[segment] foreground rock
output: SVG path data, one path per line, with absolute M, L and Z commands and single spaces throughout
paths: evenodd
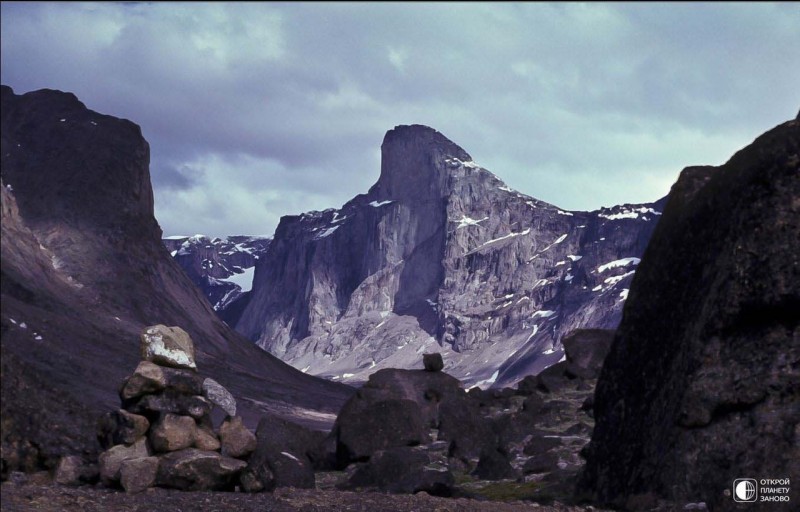
M 596 424 L 580 489 L 599 502 L 629 507 L 662 497 L 675 502 L 705 502 L 710 509 L 730 510 L 735 505 L 730 495 L 734 479 L 750 476 L 757 478 L 786 478 L 800 474 L 798 383 L 800 379 L 800 261 L 800 120 L 793 120 L 768 131 L 720 167 L 687 167 L 674 185 L 662 219 L 643 258 L 625 308 L 625 314 L 598 383 L 594 406 Z M 752 510 L 773 510 L 775 503 L 752 503 Z M 791 485 L 791 504 L 800 501 L 800 486 Z
M 232 490 L 239 474 L 248 464 L 244 461 L 224 456 L 219 453 L 200 450 L 193 448 L 182 450 L 169 453 L 159 458 L 157 475 L 155 480 L 158 485 L 183 490 Z
M 180 368 L 196 369 L 194 346 L 187 332 L 178 327 L 169 327 L 162 325 L 156 325 L 147 328 L 141 335 L 141 346 L 142 356 L 144 360 L 171 367 Z
M 230 393 L 213 380 L 211 385 L 193 369 L 183 369 L 193 359 L 194 347 L 191 339 L 181 328 L 147 327 L 142 335 L 142 356 L 149 359 L 140 362 L 133 375 L 127 378 L 120 388 L 123 409 L 104 415 L 98 423 L 98 440 L 108 449 L 100 455 L 100 477 L 106 486 L 120 485 L 128 492 L 140 492 L 155 485 L 187 490 L 232 490 L 239 482 L 239 475 L 247 465 L 246 459 L 256 447 L 256 438 L 244 425 L 240 417 L 227 416 L 218 431 L 214 430 L 210 414 L 214 404 L 203 395 L 210 394 L 228 410 L 235 410 L 235 401 Z M 174 367 L 162 366 L 152 361 L 165 361 Z

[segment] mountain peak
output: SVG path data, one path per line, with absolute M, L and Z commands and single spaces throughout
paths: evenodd
M 472 162 L 471 156 L 463 149 L 436 130 L 427 126 L 415 124 L 416 125 L 399 125 L 386 133 L 381 147 L 382 157 L 380 178 L 371 191 L 379 199 L 424 199 L 441 196 L 447 182 L 449 162 Z
M 387 132 L 384 138 L 382 146 L 383 151 L 397 147 L 404 149 L 433 150 L 437 150 L 448 156 L 455 157 L 463 161 L 471 161 L 472 159 L 468 153 L 462 148 L 453 142 L 438 131 L 430 127 L 423 125 L 415 124 L 413 125 L 399 125 Z

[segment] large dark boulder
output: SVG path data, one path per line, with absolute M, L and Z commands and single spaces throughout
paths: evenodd
M 461 387 L 459 381 L 446 373 L 414 370 L 384 369 L 373 374 L 365 385 L 347 402 L 340 412 L 333 433 L 337 441 L 337 456 L 339 465 L 344 466 L 350 462 L 367 460 L 373 452 L 394 447 L 412 446 L 429 442 L 430 429 L 439 429 L 438 438 L 449 442 L 449 455 L 467 461 L 478 458 L 485 449 L 497 448 L 497 437 L 490 422 L 480 413 L 478 400 L 471 398 Z
M 376 452 L 368 463 L 361 465 L 346 484 L 346 488 L 376 487 L 385 492 L 409 494 L 424 491 L 431 495 L 446 496 L 451 496 L 454 484 L 454 478 L 448 469 L 431 463 L 429 455 L 424 450 L 408 447 L 400 447 Z
M 398 399 L 389 399 L 368 404 L 364 407 L 351 407 L 345 406 L 337 419 L 338 437 L 337 453 L 341 459 L 349 461 L 366 460 L 375 451 L 394 447 L 419 445 L 427 438 L 428 432 L 426 426 L 423 422 L 420 408 L 414 401 Z
M 501 453 L 497 450 L 488 450 L 481 454 L 478 464 L 473 474 L 483 480 L 499 480 L 517 478 L 516 472 L 509 462 L 506 456 Z
M 762 135 L 720 167 L 687 167 L 672 189 L 666 208 L 632 283 L 622 321 L 598 381 L 594 407 L 596 424 L 579 490 L 600 502 L 620 505 L 648 494 L 680 502 L 705 502 L 711 510 L 734 508 L 730 492 L 734 478 L 784 478 L 800 474 L 800 341 L 800 122 L 794 119 Z M 800 486 L 792 486 L 791 503 L 800 500 Z M 775 505 L 759 503 L 747 510 L 765 509 Z
M 248 465 L 242 476 L 242 482 L 248 492 L 254 492 L 282 487 L 311 488 L 315 485 L 313 459 L 317 452 L 317 448 L 325 437 L 322 432 L 314 431 L 274 415 L 267 415 L 260 420 L 256 433 L 256 447 L 248 461 Z

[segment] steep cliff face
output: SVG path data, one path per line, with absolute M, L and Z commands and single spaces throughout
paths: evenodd
M 564 355 L 559 343 L 560 335 L 578 327 L 616 327 L 633 272 L 660 214 L 660 204 L 618 206 L 593 212 L 568 212 L 510 189 L 495 175 L 475 163 L 467 152 L 430 127 L 399 126 L 387 133 L 383 143 L 380 180 L 364 195 L 357 196 L 340 209 L 282 218 L 268 253 L 257 265 L 252 296 L 235 328 L 267 350 L 303 370 L 328 377 L 359 380 L 382 367 L 414 367 L 423 351 L 444 350 L 447 371 L 470 384 L 507 384 L 559 360 Z
M 59 454 L 98 449 L 92 435 L 96 412 L 113 408 L 118 401 L 114 388 L 139 361 L 139 333 L 144 326 L 159 323 L 184 327 L 196 342 L 198 366 L 233 392 L 241 401 L 243 417 L 254 426 L 262 410 L 272 410 L 288 416 L 307 411 L 309 417 L 332 421 L 332 414 L 349 393 L 346 388 L 305 376 L 257 348 L 223 324 L 161 243 L 161 231 L 153 215 L 153 202 L 148 170 L 149 148 L 135 123 L 92 112 L 72 95 L 48 89 L 20 95 L 3 86 L 0 149 L 2 160 L 2 360 L 3 470 L 51 465 Z
M 246 303 L 248 293 L 251 289 L 255 263 L 264 255 L 272 239 L 266 237 L 237 235 L 213 239 L 204 235 L 193 236 L 169 236 L 162 241 L 170 254 L 186 273 L 192 281 L 203 293 L 219 316 L 229 324 L 233 323 L 229 319 L 233 311 L 242 307 L 240 303 Z
M 720 167 L 693 167 L 685 169 L 671 191 L 663 216 L 634 279 L 621 324 L 599 380 L 595 400 L 596 428 L 589 448 L 581 488 L 598 501 L 623 506 L 641 494 L 666 498 L 680 503 L 705 501 L 710 510 L 739 510 L 731 494 L 735 478 L 784 479 L 800 474 L 800 410 L 798 398 L 800 379 L 800 141 L 800 120 L 793 120 L 768 131 Z M 760 501 L 741 505 L 742 510 L 773 510 L 777 503 Z M 798 500 L 798 490 L 792 485 L 791 504 Z

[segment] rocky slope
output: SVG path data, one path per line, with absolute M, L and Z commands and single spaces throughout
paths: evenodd
M 318 426 L 329 425 L 350 389 L 301 374 L 260 350 L 218 320 L 208 303 L 161 244 L 161 231 L 153 215 L 153 199 L 149 176 L 149 149 L 137 124 L 88 110 L 74 95 L 46 89 L 19 96 L 3 85 L 0 146 L 2 182 L 2 296 L 0 319 L 2 330 L 2 476 L 14 469 L 31 470 L 52 465 L 59 455 L 96 452 L 99 447 L 92 434 L 97 414 L 116 405 L 116 386 L 139 359 L 139 333 L 144 326 L 160 323 L 184 327 L 197 342 L 197 366 L 236 394 L 246 422 L 254 426 L 263 411 L 270 411 Z
M 381 176 L 373 188 L 337 209 L 282 218 L 268 253 L 257 264 L 251 298 L 235 328 L 272 354 L 309 373 L 353 382 L 385 367 L 412 368 L 423 351 L 443 351 L 447 371 L 469 385 L 506 385 L 560 360 L 564 356 L 559 340 L 563 334 L 579 327 L 616 328 L 634 270 L 660 216 L 661 204 L 623 205 L 591 212 L 569 212 L 512 190 L 495 175 L 476 164 L 464 150 L 433 129 L 416 125 L 397 127 L 387 133 L 382 146 Z
M 633 282 L 623 318 L 597 385 L 595 412 L 596 422 L 581 487 L 593 499 L 618 506 L 648 508 L 657 500 L 705 502 L 711 510 L 789 510 L 800 499 L 795 479 L 800 473 L 800 256 L 800 118 L 782 124 L 761 136 L 720 167 L 691 167 L 684 170 L 671 192 L 666 208 Z M 784 487 L 792 491 L 763 494 L 756 488 L 758 502 L 737 504 L 731 495 L 735 478 L 765 479 L 784 480 L 766 487 Z M 791 502 L 769 502 L 761 499 L 782 496 Z
M 251 290 L 255 264 L 265 253 L 271 241 L 269 237 L 251 236 L 229 236 L 224 239 L 212 238 L 200 234 L 192 236 L 172 236 L 164 238 L 163 242 L 170 254 L 184 270 L 195 285 L 199 287 L 219 316 L 229 324 L 234 324 L 238 317 L 236 312 L 241 312 Z

